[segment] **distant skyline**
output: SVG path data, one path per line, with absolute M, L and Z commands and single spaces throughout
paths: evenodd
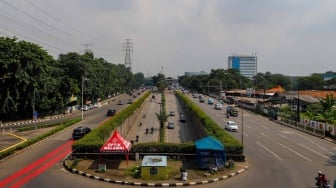
M 133 44 L 132 67 L 133 73 L 142 72 L 146 76 L 156 75 L 162 71 L 167 76 L 176 77 L 182 75 L 186 72 L 198 72 L 203 71 L 210 73 L 211 69 L 227 69 L 227 59 L 231 54 L 249 55 L 256 54 L 258 58 L 258 72 L 264 72 L 278 73 L 290 76 L 307 76 L 313 73 L 323 73 L 327 71 L 336 71 L 334 52 L 336 48 L 336 39 L 334 35 L 336 28 L 336 0 L 283 0 L 279 1 L 259 0 L 114 0 L 101 0 L 97 1 L 87 0 L 2 0 L 0 4 L 0 36 L 17 38 L 39 44 L 51 55 L 56 59 L 60 53 L 76 52 L 81 53 L 88 49 L 93 51 L 95 57 L 101 57 L 114 64 L 124 64 L 125 55 L 123 51 L 123 43 L 129 38 Z

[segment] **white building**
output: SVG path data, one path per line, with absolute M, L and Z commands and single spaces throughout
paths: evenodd
M 251 79 L 257 74 L 257 56 L 255 55 L 250 56 L 244 55 L 233 55 L 228 57 L 228 69 L 235 69 L 239 70 L 242 75 Z

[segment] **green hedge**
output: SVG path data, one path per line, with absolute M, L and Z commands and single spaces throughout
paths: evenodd
M 209 136 L 211 136 L 219 140 L 225 147 L 227 153 L 232 154 L 242 154 L 243 152 L 243 147 L 241 143 L 225 131 L 225 130 L 218 126 L 218 124 L 211 119 L 204 111 L 185 95 L 179 92 L 176 92 L 176 94 L 179 98 L 184 104 L 187 111 L 203 125 L 205 130 Z
M 58 125 L 53 129 L 44 134 L 41 135 L 27 140 L 27 141 L 16 146 L 7 150 L 0 152 L 0 159 L 2 159 L 11 155 L 21 150 L 38 142 L 60 131 L 77 123 L 82 120 L 79 118 L 75 118 L 77 119 L 72 119 L 64 122 Z
M 150 94 L 150 92 L 146 92 L 144 95 L 122 110 L 114 116 L 95 129 L 94 128 L 91 132 L 81 139 L 75 142 L 72 146 L 73 152 L 76 153 L 89 153 L 93 152 L 94 153 L 99 152 L 100 147 L 102 146 L 111 135 L 115 128 L 119 126 L 131 115 L 139 108 Z

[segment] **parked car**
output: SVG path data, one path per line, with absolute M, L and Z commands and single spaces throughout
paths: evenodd
M 225 128 L 230 131 L 238 131 L 238 126 L 236 122 L 232 121 L 227 121 L 225 125 Z
M 119 100 L 118 103 L 118 105 L 123 105 L 124 104 L 122 100 Z
M 174 122 L 170 121 L 169 120 L 167 128 L 170 129 L 174 129 Z
M 128 101 L 128 104 L 132 104 L 133 102 L 132 98 L 131 100 L 130 98 Z
M 116 110 L 114 109 L 108 109 L 107 114 L 107 116 L 114 116 L 116 114 Z
M 206 102 L 205 101 L 204 97 L 200 97 L 199 100 L 199 102 L 204 103 L 202 102 Z
M 78 127 L 74 129 L 72 134 L 72 138 L 75 140 L 79 139 L 83 137 L 90 132 L 91 132 L 91 129 L 89 127 L 81 126 L 79 127 Z
M 83 107 L 84 112 L 85 111 L 89 110 L 89 106 L 85 105 Z

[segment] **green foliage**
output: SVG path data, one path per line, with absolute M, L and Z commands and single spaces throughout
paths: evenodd
M 150 92 L 146 92 L 144 95 L 130 105 L 125 108 L 107 121 L 106 121 L 98 127 L 97 128 L 92 130 L 91 132 L 81 139 L 77 140 L 72 146 L 73 150 L 74 153 L 99 152 L 100 147 L 102 146 L 111 135 L 115 128 L 119 126 L 131 115 L 141 106 L 144 101 L 150 94 Z
M 240 142 L 233 137 L 229 134 L 223 129 L 218 126 L 211 118 L 209 118 L 205 112 L 195 104 L 187 97 L 179 92 L 177 92 L 177 96 L 184 102 L 187 109 L 187 110 L 191 112 L 193 117 L 197 118 L 201 123 L 208 134 L 210 136 L 212 136 L 217 139 L 225 146 L 226 150 L 227 153 L 234 154 L 242 154 L 243 150 L 243 147 Z
M 121 93 L 138 88 L 143 85 L 144 76 L 141 72 L 134 75 L 123 65 L 118 65 L 110 63 L 101 58 L 95 58 L 93 53 L 86 53 L 82 55 L 74 52 L 59 55 L 57 61 L 38 45 L 29 42 L 19 41 L 15 38 L 10 38 L 0 37 L 0 116 L 2 121 L 6 121 L 31 118 L 33 110 L 37 111 L 40 117 L 57 114 L 62 114 L 67 106 L 79 104 L 81 100 L 73 101 L 69 100 L 73 96 L 80 100 L 82 89 L 82 77 L 89 78 L 84 83 L 84 101 L 90 100 L 94 102 L 99 98 L 103 100 L 114 94 Z
M 41 135 L 37 137 L 32 138 L 23 143 L 20 144 L 14 147 L 4 151 L 0 152 L 0 159 L 2 159 L 11 155 L 21 150 L 38 142 L 60 131 L 77 123 L 82 120 L 77 118 L 78 119 L 72 119 L 60 124 L 53 129 L 44 134 Z

